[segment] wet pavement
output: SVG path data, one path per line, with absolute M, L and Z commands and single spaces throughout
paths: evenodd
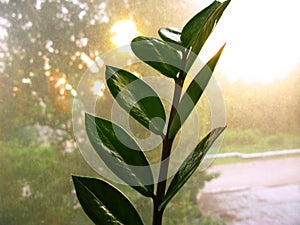
M 228 225 L 300 225 L 300 157 L 294 157 L 275 159 L 268 159 L 243 163 L 216 166 L 211 168 L 210 171 L 215 172 L 220 172 L 220 177 L 211 181 L 198 196 L 199 206 L 203 214 L 210 215 L 217 219 L 223 218 Z
M 252 188 L 244 190 L 229 191 L 213 193 L 205 193 L 199 197 L 199 205 L 202 211 L 206 215 L 210 215 L 217 219 L 224 218 L 227 225 L 300 225 L 300 185 L 287 185 L 285 186 L 262 188 Z

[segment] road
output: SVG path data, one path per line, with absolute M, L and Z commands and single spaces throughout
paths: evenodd
M 264 159 L 241 163 L 212 166 L 208 171 L 213 172 L 220 173 L 219 177 L 209 182 L 198 196 L 199 205 L 203 213 L 211 215 L 216 218 L 222 218 L 226 220 L 228 225 L 277 225 L 300 225 L 300 156 L 293 157 L 287 157 L 268 159 Z

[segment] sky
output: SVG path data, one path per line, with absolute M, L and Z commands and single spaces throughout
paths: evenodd
M 211 37 L 208 44 L 204 50 L 203 58 L 211 57 L 223 43 L 227 43 L 226 47 L 216 69 L 226 74 L 229 80 L 233 82 L 240 80 L 249 83 L 253 83 L 257 82 L 264 83 L 269 83 L 277 79 L 282 79 L 290 73 L 300 68 L 300 31 L 299 27 L 300 17 L 300 0 L 287 0 L 283 1 L 275 0 L 232 0 Z
M 224 13 L 216 28 L 204 47 L 200 55 L 201 60 L 206 61 L 212 57 L 225 42 L 227 43 L 224 51 L 216 69 L 227 76 L 229 81 L 233 82 L 238 81 L 243 81 L 247 83 L 269 83 L 285 77 L 289 74 L 300 69 L 300 31 L 299 27 L 300 17 L 300 0 L 232 0 L 230 4 Z M 135 27 L 134 21 L 126 20 L 122 23 L 118 22 L 111 27 L 111 31 L 113 35 L 112 41 L 119 45 L 123 45 L 130 41 L 134 37 L 138 35 L 138 27 Z M 212 0 L 190 0 L 195 6 L 194 10 L 199 11 L 204 7 L 212 2 Z M 0 29 L 0 39 L 7 35 L 5 30 Z M 2 18 L 0 24 L 5 22 Z
M 204 47 L 199 58 L 205 62 L 211 58 L 225 42 L 227 43 L 224 51 L 216 69 L 225 75 L 230 82 L 241 81 L 248 83 L 262 83 L 267 84 L 282 79 L 292 72 L 300 68 L 300 32 L 298 24 L 300 20 L 300 0 L 286 0 L 282 1 L 276 0 L 232 0 L 230 4 L 224 13 L 216 28 Z M 123 45 L 131 40 L 134 35 L 138 34 L 138 28 L 136 28 L 133 21 L 119 21 L 113 26 L 111 30 L 114 34 L 112 41 L 117 45 Z M 195 4 L 195 8 L 198 12 L 206 5 L 210 4 L 211 0 L 190 0 Z

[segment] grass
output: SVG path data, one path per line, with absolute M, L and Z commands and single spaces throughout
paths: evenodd
M 84 224 L 86 225 L 91 224 L 80 208 L 75 207 L 77 202 L 73 192 L 73 188 L 70 177 L 70 173 L 89 175 L 95 175 L 83 159 L 78 151 L 68 154 L 64 154 L 50 147 L 28 146 L 17 143 L 0 143 L 0 198 L 3 202 L 0 205 L 0 224 L 12 225 L 17 224 L 24 224 L 33 225 L 42 223 L 67 225 Z M 287 134 L 265 135 L 256 130 L 243 130 L 233 131 L 229 129 L 226 132 L 224 142 L 219 153 L 234 152 L 249 153 L 253 153 L 286 149 L 300 148 L 300 141 L 297 134 Z M 195 196 L 205 180 L 211 179 L 208 174 L 202 173 L 193 175 L 188 184 L 174 199 L 166 212 L 165 224 L 222 224 L 221 221 L 211 221 L 207 218 L 199 215 L 198 207 L 195 201 Z M 143 217 L 146 221 L 151 203 L 138 197 L 134 201 L 136 206 L 142 213 Z M 231 163 L 248 161 L 248 160 L 236 158 L 216 159 L 215 164 Z M 25 184 L 29 184 L 32 195 L 26 198 L 22 197 L 22 189 Z
M 15 142 L 0 142 L 0 197 L 1 201 L 0 208 L 0 224 L 10 225 L 21 224 L 31 225 L 46 224 L 73 225 L 90 225 L 92 224 L 79 205 L 75 195 L 73 185 L 71 182 L 71 174 L 82 174 L 86 176 L 94 176 L 99 177 L 86 163 L 78 150 L 71 153 L 65 154 L 51 147 L 31 146 L 26 146 L 22 143 Z M 204 182 L 212 179 L 211 175 L 197 171 L 179 193 L 175 197 L 172 202 L 167 208 L 164 220 L 164 225 L 171 225 L 175 224 L 188 225 L 196 224 L 199 225 L 218 225 L 223 223 L 201 215 L 196 200 L 196 196 L 200 188 L 204 187 Z M 138 210 L 146 224 L 151 224 L 151 215 L 152 201 L 139 195 L 128 186 L 119 184 L 114 184 L 128 195 Z M 28 196 L 22 196 L 22 191 L 23 187 L 28 185 L 30 189 Z
M 273 151 L 293 149 L 300 148 L 300 142 L 299 135 L 295 132 L 291 134 L 283 134 L 279 133 L 270 135 L 264 134 L 258 130 L 254 130 L 248 129 L 250 130 L 241 130 L 227 131 L 225 135 L 224 141 L 221 149 L 218 153 L 228 153 L 232 152 L 247 153 L 259 153 Z M 254 159 L 229 158 L 219 158 L 214 161 L 214 164 L 234 163 L 239 162 L 243 162 L 248 161 Z

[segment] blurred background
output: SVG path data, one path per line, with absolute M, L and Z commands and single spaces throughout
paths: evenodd
M 91 224 L 77 202 L 70 175 L 75 174 L 98 176 L 84 160 L 76 146 L 72 130 L 72 103 L 74 98 L 85 94 L 77 91 L 77 87 L 82 76 L 95 62 L 100 70 L 104 65 L 102 55 L 112 49 L 129 43 L 131 39 L 138 35 L 158 37 L 157 30 L 162 27 L 176 27 L 181 29 L 188 20 L 212 1 L 204 0 L 117 0 L 20 0 L 0 0 L 0 163 L 0 224 L 15 225 L 56 224 L 60 225 Z M 278 159 L 288 157 L 298 159 L 300 153 L 288 151 L 300 148 L 300 91 L 300 34 L 297 29 L 300 18 L 298 11 L 300 5 L 297 0 L 278 1 L 233 0 L 230 4 L 200 55 L 202 61 L 207 61 L 226 42 L 228 42 L 214 74 L 222 91 L 227 111 L 227 128 L 220 154 L 235 153 L 249 154 L 271 152 L 286 150 Z M 169 206 L 166 212 L 165 224 L 230 224 L 231 217 L 216 216 L 198 205 L 197 194 L 204 186 L 205 182 L 222 176 L 222 171 L 197 172 Z M 96 93 L 104 115 L 109 114 L 112 99 L 108 92 L 103 79 L 89 84 L 91 88 L 85 91 Z M 119 185 L 122 190 L 128 194 L 142 214 L 145 224 L 150 224 L 151 202 L 138 196 L 129 188 Z M 202 111 L 201 123 L 207 128 L 202 131 L 207 133 L 210 123 L 209 110 L 205 97 L 199 104 L 198 110 Z M 214 165 L 235 165 L 249 160 L 236 157 L 221 157 L 215 161 Z M 273 173 L 280 169 L 280 161 L 276 162 Z M 286 195 L 292 193 L 284 189 Z M 230 187 L 235 188 L 234 180 Z M 300 193 L 297 187 L 294 192 Z M 299 222 L 299 215 L 295 220 Z

